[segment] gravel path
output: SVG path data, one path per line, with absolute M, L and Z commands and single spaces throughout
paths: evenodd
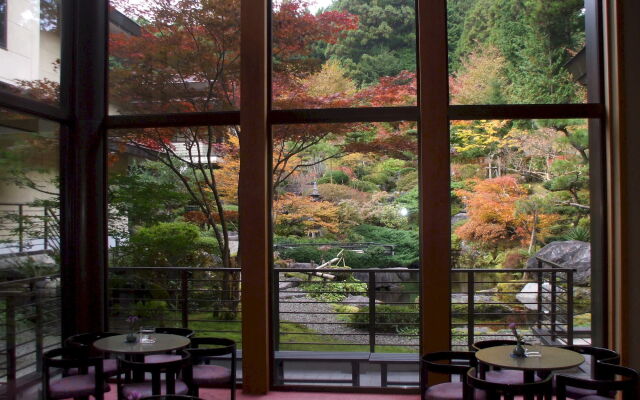
M 358 330 L 345 325 L 334 324 L 345 322 L 338 319 L 331 304 L 325 303 L 313 303 L 318 300 L 307 298 L 297 287 L 289 287 L 283 292 L 280 299 L 280 320 L 297 323 L 301 324 L 319 333 L 332 335 L 332 338 L 338 342 L 346 342 L 356 344 L 369 344 L 369 336 L 367 331 Z M 418 345 L 418 337 L 406 337 L 395 335 L 387 335 L 378 333 L 376 336 L 376 344 L 393 345 Z M 296 292 L 300 292 L 299 296 Z

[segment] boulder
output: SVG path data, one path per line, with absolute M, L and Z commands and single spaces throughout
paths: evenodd
M 468 214 L 465 212 L 460 212 L 451 217 L 451 224 L 452 226 L 458 224 L 459 222 L 466 221 L 468 218 Z
M 385 272 L 375 272 L 376 288 L 378 290 L 382 289 L 385 290 L 393 290 L 399 287 L 402 282 L 409 281 L 418 281 L 418 271 L 414 270 L 410 270 L 407 268 L 397 267 L 399 268 L 389 268 L 379 270 Z M 367 283 L 369 279 L 369 272 L 356 272 L 353 273 L 355 278 L 363 282 Z
M 369 298 L 370 297 L 357 295 L 357 296 L 352 295 L 348 295 L 342 302 L 344 304 L 349 304 L 354 305 L 359 307 L 366 306 L 369 304 Z M 382 303 L 379 299 L 374 301 L 379 304 Z
M 516 299 L 522 303 L 526 308 L 530 310 L 537 311 L 538 307 L 537 303 L 538 289 L 538 283 L 527 283 L 517 295 L 516 293 Z M 544 282 L 542 286 L 543 290 L 543 297 L 542 301 L 546 303 L 550 302 L 548 298 L 545 298 L 545 294 L 549 296 L 548 292 L 550 291 L 551 287 L 550 283 Z
M 538 268 L 538 261 L 536 257 L 553 262 L 565 268 L 574 268 L 576 271 L 573 276 L 575 286 L 589 286 L 591 273 L 591 250 L 590 243 L 586 242 L 572 240 L 570 241 L 559 241 L 550 243 L 537 252 L 534 257 L 531 257 L 527 262 L 526 269 L 534 269 Z

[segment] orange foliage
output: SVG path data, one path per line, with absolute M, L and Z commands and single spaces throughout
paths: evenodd
M 517 231 L 521 223 L 520 217 L 516 215 L 516 202 L 525 199 L 527 195 L 527 190 L 516 182 L 516 178 L 512 176 L 504 176 L 477 182 L 473 191 L 463 190 L 457 190 L 456 195 L 460 197 L 466 206 L 469 217 L 466 223 L 454 231 L 461 239 L 495 246 L 506 245 L 511 241 L 522 238 Z
M 275 233 L 283 236 L 294 235 L 302 236 L 314 231 L 324 230 L 331 233 L 339 233 L 338 207 L 329 202 L 323 201 L 313 201 L 309 196 L 298 196 L 291 194 L 285 194 L 273 203 L 274 225 Z

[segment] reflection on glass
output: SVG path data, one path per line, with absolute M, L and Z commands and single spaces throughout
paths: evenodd
M 155 0 L 142 2 L 138 1 L 114 0 L 111 4 L 116 8 L 110 12 L 110 36 L 109 101 L 112 114 L 133 114 L 179 112 L 195 112 L 233 110 L 239 107 L 240 41 L 240 2 L 236 0 L 219 0 L 211 1 L 191 0 L 167 1 Z
M 535 0 L 529 1 L 499 0 L 448 0 L 448 25 L 450 92 L 450 104 L 557 104 L 586 102 L 586 96 L 585 19 L 584 0 Z
M 3 390 L 17 390 L 17 381 L 25 376 L 39 373 L 35 368 L 44 351 L 60 345 L 60 297 L 59 262 L 60 258 L 59 141 L 59 126 L 55 123 L 27 115 L 0 109 L 0 313 L 2 320 L 0 339 L 3 344 Z M 12 364 L 5 361 L 17 356 L 18 362 Z
M 501 338 L 510 335 L 509 323 L 516 323 L 526 342 L 567 343 L 573 338 L 573 343 L 589 344 L 591 334 L 590 271 L 591 265 L 589 163 L 588 121 L 580 119 L 568 120 L 506 120 L 452 121 L 450 134 L 452 152 L 451 163 L 452 286 L 452 345 L 464 347 L 478 340 Z
M 238 175 L 240 166 L 238 128 L 233 126 L 215 127 L 198 126 L 190 127 L 111 131 L 109 139 L 109 212 L 108 217 L 110 266 L 109 287 L 109 315 L 112 329 L 126 331 L 123 322 L 128 315 L 138 315 L 143 326 L 170 327 L 184 327 L 239 341 L 241 314 L 238 249 Z
M 355 0 L 338 0 L 331 2 L 295 1 L 274 1 L 272 11 L 273 31 L 273 106 L 278 109 L 304 109 L 340 107 L 387 106 L 416 105 L 416 51 L 415 4 L 413 0 L 385 0 L 374 2 Z
M 58 103 L 59 95 L 61 44 L 61 0 L 19 1 L 0 0 L 0 60 L 0 88 L 10 92 L 54 104 Z

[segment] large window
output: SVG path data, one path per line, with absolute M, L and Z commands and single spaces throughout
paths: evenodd
M 28 287 L 30 299 L 46 295 L 57 308 L 46 315 L 55 321 L 21 319 L 32 357 L 60 337 L 81 329 L 125 331 L 126 316 L 138 315 L 144 324 L 193 328 L 201 335 L 229 337 L 243 344 L 243 387 L 256 392 L 283 385 L 417 386 L 417 364 L 405 363 L 421 352 L 467 347 L 476 339 L 506 335 L 506 322 L 521 323 L 528 341 L 604 345 L 604 303 L 588 301 L 604 296 L 606 185 L 600 6 L 599 0 L 391 0 L 275 1 L 241 9 L 239 0 L 98 0 L 86 2 L 0 0 L 0 194 L 5 200 L 0 209 L 0 263 L 12 259 L 0 285 L 21 278 L 38 283 Z M 353 361 L 323 365 L 314 361 L 337 354 Z M 69 31 L 60 24 L 66 16 L 84 15 Z M 38 378 L 39 369 L 23 363 L 25 377 Z M 28 301 L 21 298 L 2 302 L 6 311 Z M 60 308 L 56 302 L 59 288 L 65 285 Z M 104 305 L 103 319 L 91 314 Z M 18 380 L 7 373 L 9 387 Z

